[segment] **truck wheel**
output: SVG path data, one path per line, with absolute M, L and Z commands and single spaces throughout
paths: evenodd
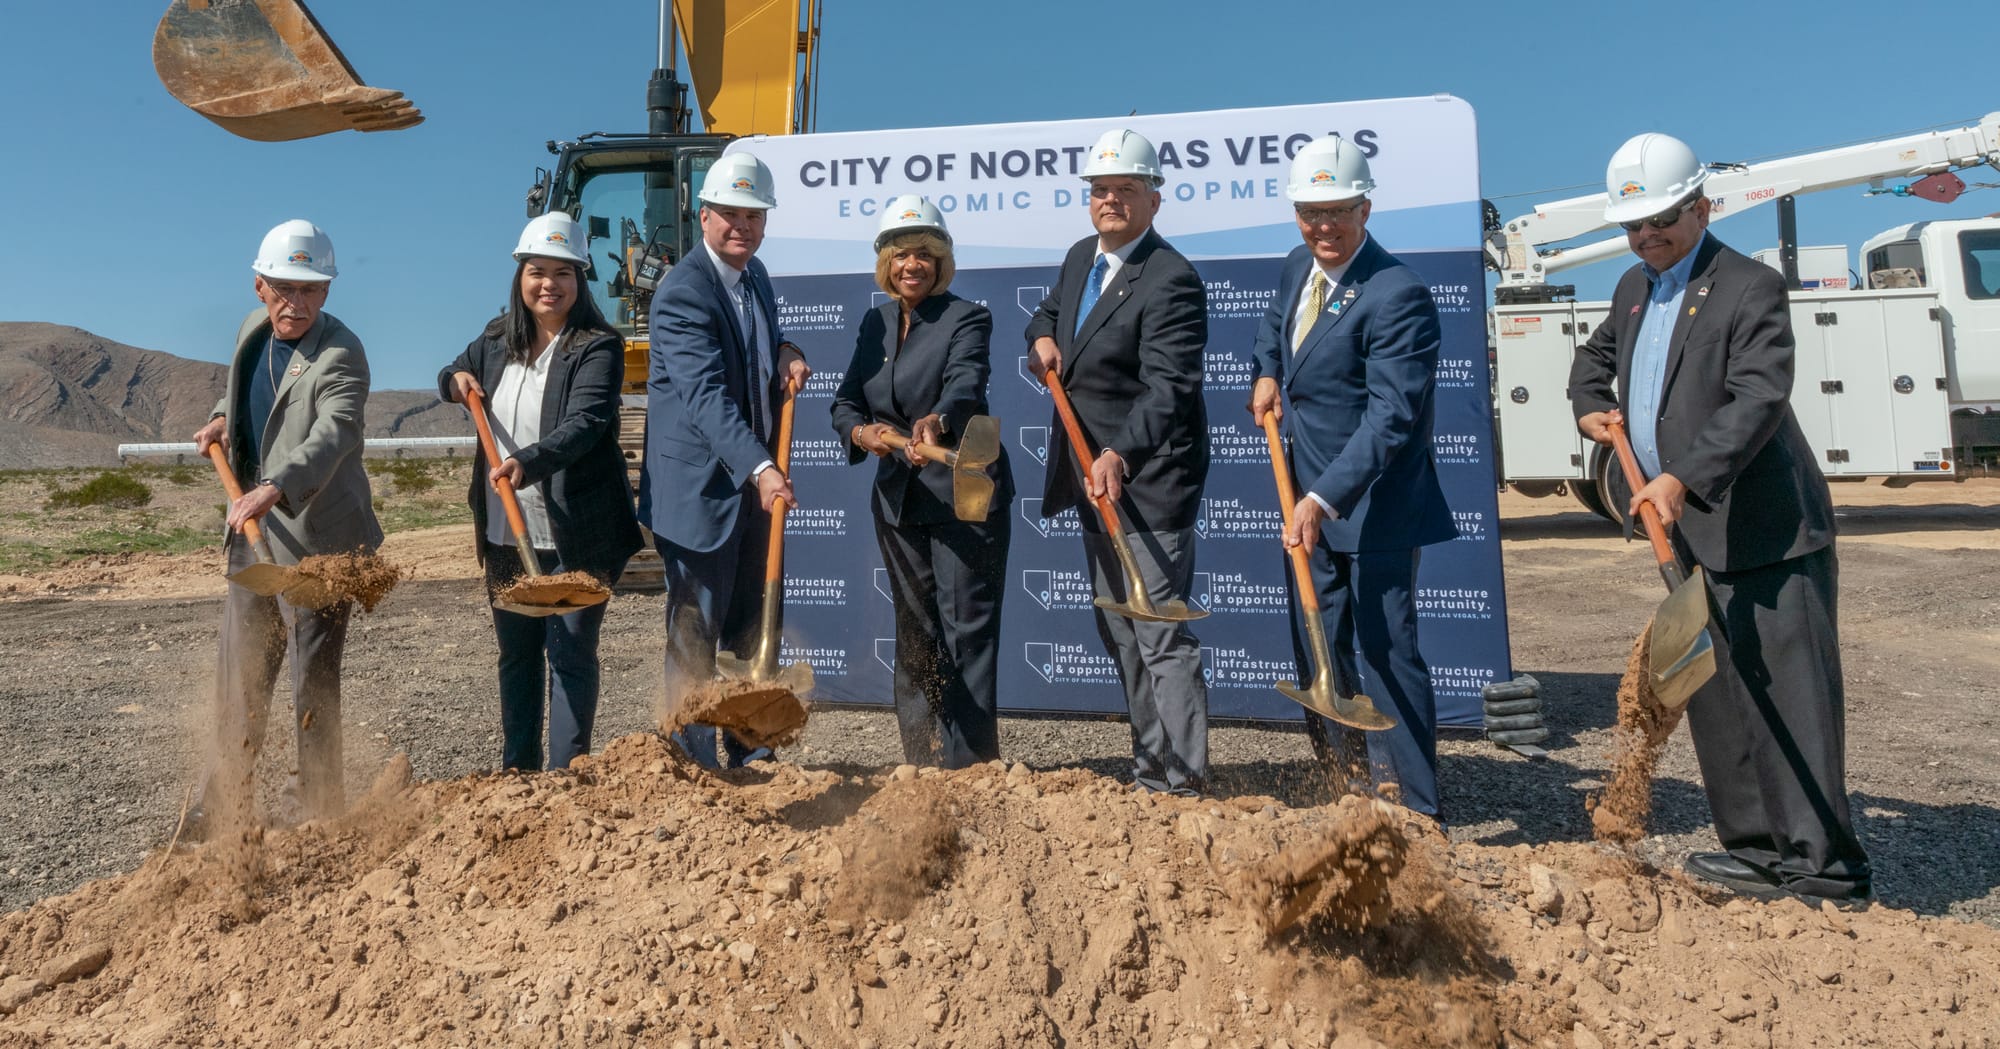
M 1600 500 L 1596 478 L 1593 476 L 1568 482 L 1570 489 L 1580 504 L 1592 513 L 1601 516 L 1606 516 L 1606 511 Z
M 1629 504 L 1632 491 L 1617 460 L 1615 450 L 1601 446 L 1596 450 L 1594 483 L 1599 506 L 1592 509 L 1622 529 L 1628 523 L 1626 509 Z

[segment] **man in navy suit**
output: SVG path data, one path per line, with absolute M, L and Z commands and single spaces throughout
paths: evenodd
M 1149 593 L 1156 602 L 1187 598 L 1194 565 L 1194 529 L 1209 464 L 1210 442 L 1202 393 L 1207 328 L 1205 288 L 1190 263 L 1151 228 L 1164 180 L 1153 145 L 1134 132 L 1119 129 L 1099 138 L 1082 173 L 1090 188 L 1089 212 L 1096 234 L 1072 246 L 1052 293 L 1040 304 L 1025 332 L 1036 374 L 1058 373 L 1090 445 L 1088 475 L 1080 477 L 1061 424 L 1053 423 L 1042 514 L 1050 516 L 1078 507 L 1095 594 L 1124 601 L 1128 585 L 1103 526 L 1084 499 L 1107 495 L 1117 506 Z M 1135 751 L 1135 784 L 1143 790 L 1189 794 L 1205 790 L 1207 771 L 1207 697 L 1198 640 L 1184 623 L 1138 621 L 1098 609 L 1095 620 L 1126 691 Z
M 641 472 L 639 517 L 650 527 L 666 570 L 666 687 L 670 703 L 714 676 L 717 645 L 748 656 L 760 618 L 768 533 L 774 505 L 796 505 L 788 478 L 776 465 L 772 448 L 785 378 L 803 383 L 810 372 L 798 347 L 784 341 L 768 271 L 754 256 L 763 239 L 767 212 L 776 205 L 769 168 L 746 152 L 722 156 L 708 173 L 699 197 L 702 244 L 672 268 L 652 301 L 645 457 Z M 697 725 L 676 736 L 685 750 L 704 764 L 716 763 L 714 729 Z M 735 766 L 759 756 L 724 733 L 722 763 Z
M 1305 715 L 1317 749 L 1331 758 L 1352 789 L 1396 783 L 1403 805 L 1436 819 L 1440 812 L 1436 780 L 1436 713 L 1429 668 L 1419 649 L 1414 597 L 1419 548 L 1450 540 L 1457 534 L 1436 474 L 1432 451 L 1434 376 L 1442 336 L 1438 313 L 1425 281 L 1366 235 L 1374 184 L 1361 149 L 1333 134 L 1304 145 L 1292 162 L 1288 189 L 1304 244 L 1289 255 L 1255 343 L 1256 376 L 1250 408 L 1255 419 L 1276 412 L 1289 432 L 1291 467 L 1303 491 L 1284 539 L 1288 548 L 1307 544 L 1337 686 L 1345 696 L 1361 691 L 1398 722 L 1394 729 L 1365 733 Z M 1294 607 L 1294 642 L 1303 682 L 1313 672 Z

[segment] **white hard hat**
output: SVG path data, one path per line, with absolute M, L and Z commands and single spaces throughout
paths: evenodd
M 253 271 L 267 278 L 304 282 L 328 282 L 337 276 L 334 252 L 330 239 L 319 227 L 305 220 L 295 219 L 279 224 L 264 236 L 252 265 Z
M 1685 143 L 1671 136 L 1657 132 L 1638 135 L 1625 142 L 1613 155 L 1607 167 L 1606 180 L 1608 199 L 1603 218 L 1610 223 L 1636 221 L 1662 212 L 1692 195 L 1708 178 L 1709 172 Z
M 1334 133 L 1313 140 L 1301 148 L 1291 162 L 1286 193 L 1288 199 L 1294 203 L 1337 202 L 1360 197 L 1376 188 L 1366 157 L 1360 148 Z
M 768 167 L 754 156 L 746 152 L 735 152 L 720 157 L 707 173 L 699 198 L 700 202 L 718 206 L 764 210 L 776 207 L 772 175 Z
M 1093 146 L 1080 176 L 1087 181 L 1098 177 L 1125 176 L 1146 180 L 1156 188 L 1165 182 L 1155 148 L 1146 138 L 1128 129 L 1105 132 Z
M 898 233 L 918 230 L 927 230 L 936 233 L 949 244 L 951 239 L 940 210 L 928 198 L 910 193 L 893 197 L 883 208 L 874 245 L 876 251 L 880 251 Z
M 566 213 L 558 211 L 539 216 L 529 221 L 523 230 L 512 256 L 518 261 L 531 257 L 547 257 L 571 261 L 581 266 L 587 265 L 589 260 L 585 250 L 584 234 L 576 220 Z

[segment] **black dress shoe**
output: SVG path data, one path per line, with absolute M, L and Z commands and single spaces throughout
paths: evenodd
M 1684 862 L 1684 868 L 1696 877 L 1728 888 L 1738 893 L 1764 899 L 1774 898 L 1784 893 L 1776 877 L 1770 872 L 1741 860 L 1726 852 L 1697 852 L 1689 855 Z

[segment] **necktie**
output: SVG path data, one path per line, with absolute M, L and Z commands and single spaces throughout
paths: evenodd
M 1095 261 L 1086 280 L 1080 305 L 1077 314 L 1074 333 L 1079 332 L 1084 321 L 1100 298 L 1103 282 L 1108 270 L 1107 257 L 1101 253 L 1095 257 Z
M 1309 287 L 1303 312 L 1299 318 L 1292 339 L 1294 352 L 1297 352 L 1324 309 L 1328 285 L 1324 272 L 1316 268 L 1313 273 Z
M 766 436 L 764 418 L 768 385 L 765 379 L 762 358 L 757 337 L 756 302 L 749 276 L 745 274 L 738 282 L 738 294 L 749 375 L 749 397 L 748 414 L 753 432 L 761 442 Z

